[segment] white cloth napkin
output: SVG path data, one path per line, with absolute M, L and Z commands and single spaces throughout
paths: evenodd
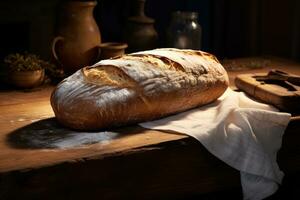
M 277 151 L 280 149 L 283 135 L 291 116 L 287 113 L 278 112 L 274 107 L 254 101 L 249 98 L 242 92 L 234 92 L 229 88 L 216 102 L 165 118 L 159 120 L 142 123 L 139 124 L 145 128 L 163 130 L 172 130 L 192 136 L 202 143 L 208 151 L 232 167 L 240 171 L 244 199 L 251 200 L 262 199 L 274 193 L 278 188 L 278 184 L 280 184 L 284 175 L 280 170 L 276 161 Z

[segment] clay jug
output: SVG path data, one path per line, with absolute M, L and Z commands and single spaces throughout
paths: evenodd
M 97 61 L 99 54 L 99 49 L 98 47 L 101 42 L 101 37 L 99 29 L 93 16 L 93 10 L 97 3 L 96 1 L 83 2 L 77 1 L 71 1 L 63 4 L 60 11 L 61 11 L 58 17 L 58 22 L 57 37 L 54 38 L 52 45 L 52 53 L 54 57 L 62 66 L 66 74 L 70 74 L 81 68 L 92 64 Z
M 125 40 L 128 44 L 128 51 L 130 52 L 134 52 L 144 50 L 152 49 L 156 47 L 157 45 L 158 35 L 154 27 L 155 20 L 146 16 L 144 10 L 145 4 L 145 0 L 135 0 L 134 2 L 134 6 L 133 10 L 134 12 L 134 16 L 128 18 L 126 28 L 124 34 L 124 38 Z

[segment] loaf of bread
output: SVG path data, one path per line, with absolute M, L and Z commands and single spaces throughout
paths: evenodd
M 101 61 L 92 66 L 83 68 L 61 82 L 53 92 L 51 98 L 51 104 L 58 121 L 68 127 L 79 130 L 95 130 L 156 119 L 172 114 L 176 113 L 212 102 L 222 95 L 228 86 L 228 77 L 226 72 L 222 66 L 214 56 L 206 52 L 190 50 L 168 49 L 156 49 L 135 53 Z

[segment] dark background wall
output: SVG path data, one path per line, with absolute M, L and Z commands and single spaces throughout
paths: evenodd
M 169 25 L 171 13 L 176 10 L 191 11 L 195 11 L 199 13 L 199 24 L 201 24 L 203 30 L 202 41 L 202 49 L 213 53 L 222 58 L 228 58 L 246 56 L 272 55 L 300 60 L 300 2 L 297 0 L 287 0 L 283 1 L 277 0 L 147 0 L 145 9 L 147 15 L 156 20 L 155 27 L 159 34 L 159 46 L 164 48 L 165 42 L 165 29 Z M 9 53 L 19 51 L 28 51 L 38 54 L 44 58 L 50 58 L 50 44 L 55 32 L 55 25 L 57 6 L 63 0 L 50 0 L 46 1 L 32 0 L 23 1 L 21 0 L 0 0 L 0 60 Z M 98 0 L 98 4 L 95 10 L 94 15 L 102 34 L 103 41 L 122 41 L 121 34 L 127 17 L 131 15 L 131 8 L 132 4 L 131 0 Z

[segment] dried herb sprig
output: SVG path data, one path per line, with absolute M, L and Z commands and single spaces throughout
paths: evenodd
M 42 65 L 43 61 L 36 55 L 27 53 L 24 54 L 16 53 L 14 54 L 9 54 L 9 55 L 5 57 L 4 62 L 6 65 L 9 71 L 32 71 L 39 70 L 43 68 Z
M 65 77 L 63 70 L 59 68 L 55 65 L 49 62 L 43 60 L 39 58 L 39 56 L 25 52 L 24 54 L 17 53 L 11 54 L 5 57 L 4 61 L 7 71 L 13 72 L 18 71 L 33 71 L 43 69 L 45 69 L 46 74 L 52 79 L 61 79 Z

